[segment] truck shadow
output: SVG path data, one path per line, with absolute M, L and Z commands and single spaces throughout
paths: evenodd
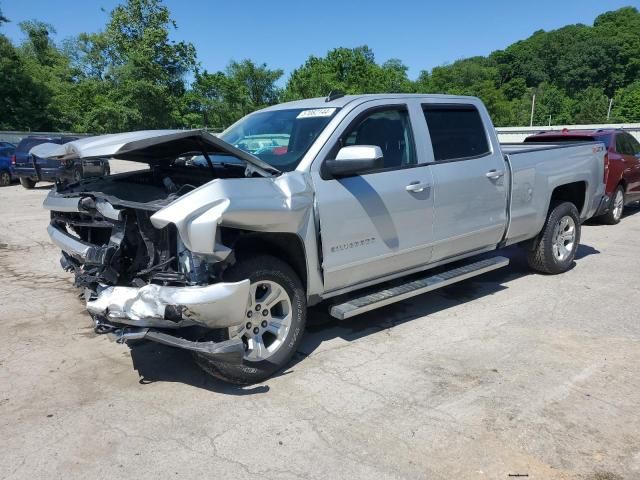
M 339 321 L 328 315 L 327 305 L 322 304 L 309 309 L 306 332 L 301 344 L 287 368 L 275 376 L 287 375 L 292 372 L 296 365 L 314 352 L 325 342 L 338 338 L 350 342 L 368 335 L 379 333 L 409 321 L 436 313 L 497 292 L 508 288 L 505 284 L 526 275 L 532 274 L 527 264 L 525 251 L 517 247 L 508 247 L 498 252 L 510 259 L 509 267 L 492 272 L 364 314 L 345 321 Z M 130 351 L 134 369 L 138 371 L 142 385 L 158 382 L 177 382 L 223 394 L 240 396 L 267 393 L 271 388 L 265 383 L 253 386 L 238 386 L 225 383 L 210 376 L 197 367 L 190 352 L 165 346 L 151 342 L 143 342 L 132 346 Z M 580 245 L 576 255 L 577 261 L 600 252 L 589 245 Z
M 513 246 L 495 252 L 510 259 L 510 266 L 500 269 L 409 299 L 342 321 L 335 319 L 328 314 L 328 308 L 322 304 L 309 310 L 306 332 L 301 345 L 285 373 L 314 352 L 322 343 L 338 337 L 346 341 L 350 342 L 371 334 L 379 333 L 401 324 L 451 308 L 498 292 L 508 288 L 505 284 L 524 276 L 533 274 L 528 266 L 524 249 Z M 580 244 L 574 258 L 578 261 L 588 256 L 599 254 L 600 251 L 588 245 Z
M 176 382 L 222 394 L 242 396 L 269 392 L 269 385 L 239 386 L 230 384 L 217 380 L 206 373 L 197 366 L 190 352 L 147 341 L 132 345 L 130 350 L 133 367 L 138 373 L 140 377 L 139 383 L 145 385 L 160 382 Z

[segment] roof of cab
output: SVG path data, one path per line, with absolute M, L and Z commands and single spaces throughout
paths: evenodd
M 326 97 L 321 97 L 292 101 L 271 106 L 259 111 L 269 111 L 291 109 L 332 108 L 330 107 L 341 108 L 351 103 L 358 104 L 367 101 L 389 99 L 407 99 L 420 98 L 427 99 L 470 100 L 479 100 L 475 97 L 435 94 L 423 94 L 380 93 L 376 94 L 346 95 L 337 97 L 330 101 L 326 101 Z

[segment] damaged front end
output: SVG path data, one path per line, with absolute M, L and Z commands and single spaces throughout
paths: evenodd
M 220 342 L 207 341 L 210 331 L 235 326 L 242 320 L 249 293 L 249 280 L 231 283 L 217 281 L 220 275 L 220 264 L 209 263 L 207 258 L 193 254 L 186 249 L 173 224 L 157 230 L 149 220 L 154 211 L 129 208 L 118 209 L 105 200 L 95 199 L 92 195 L 65 197 L 53 190 L 43 205 L 52 210 L 48 232 L 52 241 L 62 250 L 61 264 L 64 269 L 74 273 L 76 286 L 84 291 L 87 307 L 94 320 L 97 333 L 111 333 L 120 341 L 144 338 L 169 345 L 222 357 L 230 361 L 241 361 L 244 350 L 242 342 L 235 340 Z
M 212 230 L 214 237 L 197 243 L 211 245 L 209 251 L 193 253 L 188 236 L 181 235 L 173 222 L 153 223 L 153 215 L 213 180 L 257 176 L 268 177 L 278 172 L 254 157 L 204 132 L 196 131 L 147 131 L 86 138 L 65 145 L 43 144 L 35 147 L 34 153 L 42 157 L 64 159 L 101 157 L 120 158 L 148 164 L 148 170 L 67 185 L 57 185 L 44 202 L 44 207 L 52 212 L 48 229 L 49 237 L 62 251 L 61 266 L 74 273 L 76 286 L 83 290 L 89 312 L 94 320 L 96 332 L 113 334 L 119 342 L 143 338 L 213 356 L 226 361 L 241 362 L 245 347 L 239 339 L 224 340 L 227 329 L 242 324 L 249 295 L 249 279 L 231 283 L 221 281 L 221 274 L 231 250 L 215 243 L 216 229 Z M 202 155 L 206 162 L 189 164 L 194 155 Z M 209 155 L 221 155 L 224 161 L 214 164 Z
M 82 289 L 97 332 L 110 334 L 121 342 L 144 339 L 200 353 L 225 362 L 241 363 L 248 345 L 239 338 L 229 338 L 229 331 L 243 324 L 250 295 L 250 281 L 224 282 L 222 273 L 235 261 L 233 247 L 241 232 L 299 232 L 307 222 L 312 208 L 312 191 L 304 175 L 294 172 L 281 175 L 266 164 L 204 132 L 151 131 L 93 137 L 60 146 L 44 144 L 33 149 L 31 153 L 56 158 L 90 158 L 96 155 L 148 163 L 149 169 L 59 186 L 48 194 L 43 206 L 52 212 L 48 232 L 51 239 L 62 251 L 61 266 L 74 273 L 76 286 Z M 186 159 L 200 151 L 207 161 L 195 166 Z M 208 155 L 220 155 L 224 160 L 214 163 Z M 223 230 L 233 233 L 224 238 Z

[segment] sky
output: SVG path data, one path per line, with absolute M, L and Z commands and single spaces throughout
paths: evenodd
M 195 45 L 201 67 L 210 71 L 222 70 L 230 61 L 248 58 L 273 68 L 282 68 L 286 75 L 299 66 L 311 55 L 322 56 L 331 48 L 367 45 L 372 48 L 379 64 L 391 58 L 400 58 L 409 68 L 409 77 L 415 79 L 421 71 L 471 56 L 484 55 L 527 37 L 537 30 L 551 30 L 568 24 L 581 23 L 591 25 L 599 13 L 630 5 L 640 9 L 640 0 L 506 0 L 451 0 L 447 1 L 417 0 L 325 0 L 321 2 L 300 0 L 164 0 L 179 28 L 172 33 L 172 39 L 188 41 Z M 0 30 L 18 43 L 23 37 L 17 24 L 24 20 L 37 19 L 55 26 L 58 41 L 80 33 L 102 30 L 108 19 L 108 12 L 120 2 L 116 0 L 0 0 L 0 10 L 12 21 Z

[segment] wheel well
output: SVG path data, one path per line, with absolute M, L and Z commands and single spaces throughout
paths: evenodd
M 625 179 L 623 178 L 619 181 L 618 185 L 623 187 L 625 193 L 626 193 L 627 185 L 627 183 Z
M 550 203 L 550 208 L 554 205 L 566 201 L 574 204 L 579 212 L 582 213 L 585 203 L 586 187 L 586 183 L 582 181 L 558 186 L 553 190 Z
M 279 233 L 253 232 L 229 228 L 222 229 L 222 243 L 232 248 L 236 259 L 245 258 L 257 253 L 272 255 L 284 261 L 292 267 L 302 282 L 306 291 L 307 284 L 307 267 L 305 250 L 303 241 L 298 235 L 291 233 Z

